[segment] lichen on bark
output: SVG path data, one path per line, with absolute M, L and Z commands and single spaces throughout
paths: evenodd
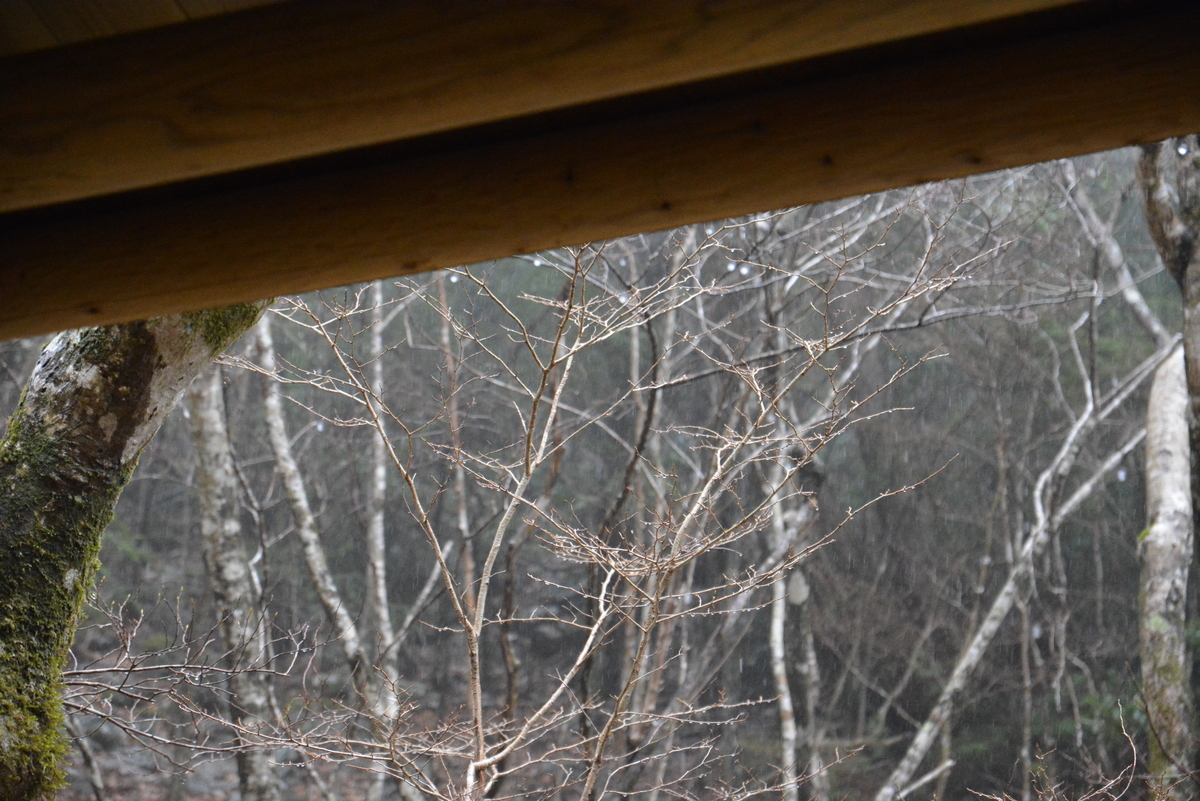
M 62 673 L 85 597 L 96 571 L 102 534 L 141 452 L 192 379 L 258 317 L 262 303 L 59 334 L 45 347 L 0 443 L 0 801 L 28 801 L 50 797 L 63 780 L 62 761 L 68 746 L 63 730 Z

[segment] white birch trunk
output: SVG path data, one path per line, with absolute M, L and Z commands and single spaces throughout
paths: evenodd
M 399 714 L 399 704 L 395 684 L 398 677 L 398 634 L 392 622 L 388 592 L 385 527 L 385 508 L 388 462 L 387 444 L 382 431 L 375 431 L 372 437 L 371 470 L 367 485 L 366 502 L 367 529 L 366 534 L 368 596 L 375 622 L 378 654 L 377 665 L 377 679 L 371 698 L 373 714 L 383 727 L 391 726 Z M 375 310 L 368 334 L 369 384 L 374 403 L 381 403 L 384 391 L 383 372 L 384 348 L 382 334 L 385 303 L 383 280 L 372 282 L 372 301 Z M 424 797 L 409 781 L 397 779 L 397 789 L 404 801 L 416 801 Z M 385 774 L 379 774 L 369 789 L 366 801 L 379 801 L 384 795 Z M 420 596 L 413 607 L 415 613 L 422 601 Z
M 263 666 L 267 653 L 266 633 L 253 588 L 240 525 L 236 478 L 225 419 L 220 368 L 215 366 L 193 383 L 186 396 L 193 443 L 198 457 L 196 480 L 200 503 L 205 558 L 217 604 L 223 645 L 231 663 L 228 689 L 231 719 L 244 747 L 237 756 L 242 801 L 278 801 L 281 795 L 266 751 L 254 749 L 253 730 L 269 719 L 269 695 L 265 677 L 254 669 Z
M 371 481 L 368 486 L 367 511 L 368 590 L 375 613 L 378 630 L 380 659 L 377 673 L 372 670 L 358 626 L 347 610 L 328 563 L 303 482 L 303 478 L 293 453 L 282 410 L 282 401 L 277 382 L 264 376 L 264 415 L 274 455 L 289 501 L 311 579 L 334 635 L 342 645 L 343 654 L 356 686 L 372 716 L 385 727 L 398 715 L 398 704 L 393 685 L 396 677 L 394 638 L 387 601 L 383 530 L 383 491 L 386 481 L 386 453 L 381 437 L 375 436 Z M 259 361 L 265 372 L 274 373 L 278 368 L 268 315 L 258 323 Z M 377 324 L 371 331 L 373 390 L 377 396 L 381 389 L 378 355 L 383 351 Z M 378 773 L 369 790 L 368 799 L 382 798 L 386 773 Z M 409 783 L 400 781 L 400 793 L 405 800 L 421 797 Z M 380 302 L 380 282 L 376 282 L 376 301 Z
M 1190 528 L 1180 517 L 1196 515 L 1195 498 L 1200 498 L 1200 471 L 1193 473 L 1188 468 L 1200 458 L 1200 312 L 1200 248 L 1195 247 L 1200 228 L 1200 140 L 1193 136 L 1142 146 L 1137 172 L 1147 225 L 1163 264 L 1180 287 L 1183 303 L 1184 374 L 1186 411 L 1179 412 L 1177 359 L 1169 368 L 1164 364 L 1156 378 L 1148 417 L 1147 472 L 1147 508 L 1149 528 L 1138 550 L 1142 560 L 1142 614 L 1141 642 L 1144 692 L 1151 726 L 1151 771 L 1163 789 L 1171 786 L 1175 774 L 1192 769 L 1195 747 L 1186 645 L 1183 640 L 1187 569 L 1180 574 L 1175 567 L 1192 549 Z M 1176 783 L 1172 793 L 1194 796 L 1195 784 L 1189 780 L 1186 786 Z M 1180 454 L 1180 432 L 1186 430 L 1190 454 Z M 1179 485 L 1180 475 L 1187 475 L 1189 484 Z
M 311 580 L 335 636 L 340 643 L 356 686 L 362 687 L 368 679 L 368 667 L 358 629 L 346 608 L 327 561 L 298 465 L 294 457 L 283 414 L 281 397 L 277 382 L 269 375 L 263 377 L 263 396 L 264 418 L 277 468 L 287 495 Z M 264 314 L 257 326 L 259 360 L 262 367 L 268 374 L 274 374 L 277 368 L 275 352 L 272 339 L 270 314 Z
M 367 575 L 371 606 L 376 623 L 384 673 L 388 676 L 394 676 L 397 657 L 395 649 L 395 631 L 391 618 L 387 587 L 385 524 L 385 509 L 388 452 L 382 434 L 377 432 L 372 438 L 371 471 L 367 495 Z M 383 282 L 376 280 L 372 286 L 372 296 L 376 311 L 375 320 L 369 331 L 370 385 L 375 398 L 381 398 L 383 393 L 383 347 L 381 318 L 384 303 Z
M 788 652 L 785 635 L 790 583 L 807 587 L 801 566 L 797 566 L 791 580 L 783 574 L 772 585 L 772 599 L 770 606 L 769 649 L 780 723 L 782 801 L 798 801 L 801 776 L 797 758 L 799 731 L 795 716 L 795 701 L 788 675 Z M 811 753 L 809 767 L 814 798 L 825 799 L 828 793 L 827 781 L 822 771 L 824 766 L 819 751 L 819 729 L 815 719 L 819 688 L 819 680 L 810 630 L 804 645 L 805 698 L 808 728 L 807 738 Z M 798 498 L 799 508 L 789 513 L 783 499 L 772 508 L 773 550 L 804 547 L 806 538 L 816 520 L 815 511 L 806 498 Z M 774 486 L 787 480 L 787 472 L 781 465 L 771 470 Z M 791 602 L 807 602 L 807 596 Z
M 800 611 L 801 635 L 804 659 L 805 699 L 809 753 L 809 762 L 807 768 L 810 796 L 813 801 L 830 801 L 831 789 L 822 749 L 823 734 L 818 716 L 821 690 L 821 680 L 812 626 L 811 606 L 807 605 L 810 596 L 803 564 L 796 568 L 794 575 L 805 588 L 805 598 Z
M 1143 690 L 1150 729 L 1150 773 L 1155 797 L 1194 798 L 1194 786 L 1186 774 L 1192 770 L 1195 735 L 1193 729 L 1193 705 L 1189 682 L 1191 669 L 1186 637 L 1186 607 L 1188 575 L 1193 555 L 1191 479 L 1187 416 L 1188 400 L 1183 353 L 1179 351 L 1159 367 L 1152 386 L 1147 415 L 1146 460 L 1147 528 L 1139 540 L 1138 551 L 1141 562 L 1140 603 L 1140 644 Z
M 782 801 L 799 801 L 798 775 L 796 754 L 797 744 L 797 728 L 792 695 L 787 674 L 787 665 L 784 635 L 787 607 L 786 578 L 781 577 L 772 584 L 772 592 L 770 634 L 769 638 L 772 669 L 778 699 L 777 704 L 780 721 L 781 779 L 783 784 Z

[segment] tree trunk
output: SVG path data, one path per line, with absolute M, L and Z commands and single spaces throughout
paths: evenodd
M 241 533 L 236 475 L 226 426 L 220 366 L 214 366 L 188 389 L 187 402 L 192 438 L 198 457 L 197 477 L 205 558 L 220 619 L 220 633 L 230 671 L 228 685 L 231 720 L 242 746 L 237 756 L 242 801 L 278 801 L 280 795 L 267 754 L 253 748 L 252 731 L 269 717 L 269 691 L 264 676 L 254 670 L 262 666 L 268 654 L 264 619 L 258 608 Z
M 787 605 L 786 578 L 782 576 L 772 584 L 771 618 L 769 639 L 772 670 L 778 699 L 777 704 L 781 730 L 780 744 L 781 756 L 782 801 L 799 801 L 799 777 L 796 757 L 797 739 L 797 727 L 795 719 L 793 697 L 788 679 L 785 643 L 785 629 Z
M 366 497 L 367 539 L 367 586 L 376 624 L 380 657 L 379 663 L 384 679 L 376 703 L 385 720 L 392 720 L 397 712 L 394 688 L 388 685 L 397 675 L 398 654 L 395 645 L 396 632 L 391 619 L 386 562 L 385 510 L 388 464 L 387 444 L 379 431 L 372 436 L 371 471 Z M 383 282 L 378 280 L 372 283 L 372 295 L 375 311 L 369 333 L 369 350 L 371 391 L 380 403 L 384 393 L 383 378 L 383 359 L 385 354 L 382 336 L 384 305 Z
M 1192 701 L 1189 684 L 1190 664 L 1185 632 L 1188 571 L 1192 560 L 1192 505 L 1186 416 L 1188 399 L 1182 351 L 1172 356 L 1158 369 L 1151 392 L 1147 417 L 1146 459 L 1147 527 L 1137 546 L 1141 560 L 1140 606 L 1140 641 L 1143 688 L 1150 727 L 1150 779 L 1156 786 L 1156 797 L 1189 798 L 1193 796 L 1187 775 L 1192 769 L 1194 742 Z
M 1183 306 L 1184 376 L 1186 390 L 1184 416 L 1191 459 L 1183 457 L 1182 465 L 1171 464 L 1169 470 L 1187 470 L 1200 462 L 1200 252 L 1197 243 L 1200 230 L 1200 139 L 1195 135 L 1143 146 L 1137 170 L 1147 225 L 1163 265 L 1179 285 Z M 1145 539 L 1156 538 L 1142 549 L 1143 558 L 1142 651 L 1154 651 L 1154 666 L 1143 663 L 1143 677 L 1150 722 L 1159 728 L 1159 716 L 1192 709 L 1187 672 L 1181 678 L 1172 674 L 1186 664 L 1185 643 L 1173 644 L 1172 624 L 1185 625 L 1186 602 L 1170 593 L 1186 589 L 1186 573 L 1170 582 L 1167 575 L 1158 575 L 1149 587 L 1150 573 L 1168 569 L 1157 563 L 1181 555 L 1171 550 L 1180 548 L 1177 516 L 1184 500 L 1172 497 L 1177 488 L 1172 484 L 1151 484 L 1151 447 L 1147 445 L 1147 509 L 1150 525 Z M 1193 765 L 1194 734 L 1189 724 L 1181 729 L 1152 732 L 1152 772 L 1166 781 L 1175 768 L 1161 751 L 1160 744 L 1185 766 Z M 1200 496 L 1200 470 L 1191 469 L 1189 504 L 1193 531 L 1200 506 L 1192 500 Z M 1170 443 L 1165 441 L 1155 457 L 1165 470 L 1171 460 Z M 1147 631 L 1150 615 L 1160 616 L 1168 632 Z M 1154 386 L 1167 381 L 1165 364 Z M 1170 483 L 1179 477 L 1159 476 Z
M 1147 224 L 1161 260 L 1180 288 L 1183 302 L 1183 334 L 1189 409 L 1190 447 L 1193 464 L 1200 456 L 1200 427 L 1195 423 L 1200 417 L 1200 249 L 1196 246 L 1200 233 L 1200 155 L 1197 151 L 1200 141 L 1194 136 L 1143 146 L 1137 172 L 1143 200 Z M 1200 491 L 1200 470 L 1192 473 L 1192 494 L 1194 498 Z
M 370 671 L 357 625 L 346 606 L 329 565 L 298 465 L 292 451 L 290 438 L 286 426 L 278 383 L 273 376 L 277 368 L 271 329 L 271 314 L 266 314 L 259 320 L 257 327 L 259 361 L 264 371 L 271 375 L 263 376 L 264 420 L 279 475 L 287 496 L 312 583 L 335 638 L 340 644 L 355 686 L 365 695 Z
M 812 623 L 812 606 L 808 602 L 811 596 L 803 563 L 794 569 L 789 588 L 789 596 L 794 588 L 799 591 L 799 597 L 791 600 L 799 605 L 799 635 L 803 652 L 803 674 L 805 682 L 806 738 L 809 749 L 809 761 L 806 769 L 809 785 L 809 798 L 813 801 L 831 801 L 831 782 L 825 764 L 823 752 L 823 726 L 819 714 L 821 681 Z
M 770 609 L 769 647 L 780 722 L 782 801 L 798 801 L 801 775 L 796 754 L 800 733 L 795 717 L 795 703 L 788 676 L 788 651 L 785 634 L 788 604 L 803 605 L 807 599 L 807 585 L 802 565 L 797 565 L 791 577 L 782 576 L 773 582 Z M 819 683 L 811 630 L 808 626 L 807 609 L 802 609 L 805 616 L 801 644 L 804 657 L 805 690 L 804 694 L 807 726 L 806 737 L 810 752 L 809 772 L 812 798 L 828 800 L 828 779 L 825 775 L 819 740 L 820 728 L 816 719 Z M 781 499 L 772 509 L 773 549 L 790 547 L 801 549 L 808 546 L 812 529 L 816 522 L 816 511 L 807 497 L 789 499 L 796 508 L 785 511 L 785 500 Z M 773 485 L 777 486 L 788 479 L 787 472 L 781 465 L 774 465 L 771 471 Z M 803 596 L 789 599 L 789 586 L 804 587 Z
M 48 797 L 64 780 L 61 762 L 68 746 L 62 731 L 62 673 L 82 605 L 97 566 L 101 537 L 141 452 L 192 379 L 255 320 L 262 306 L 246 304 L 223 309 L 59 334 L 43 351 L 0 445 L 0 800 L 27 801 Z

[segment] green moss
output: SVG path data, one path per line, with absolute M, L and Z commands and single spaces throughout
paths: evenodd
M 0 800 L 49 797 L 65 781 L 61 765 L 69 747 L 63 732 L 62 675 L 77 620 L 97 566 L 101 533 L 111 518 L 117 494 L 128 478 L 129 468 L 89 488 L 73 487 L 71 477 L 81 466 L 63 463 L 62 447 L 30 422 L 22 409 L 10 420 L 5 440 L 0 445 L 0 539 L 4 547 L 0 554 Z
M 62 764 L 69 747 L 63 729 L 63 671 L 86 595 L 99 564 L 101 536 L 113 513 L 118 495 L 129 479 L 135 464 L 123 458 L 124 435 L 144 413 L 145 397 L 129 390 L 146 380 L 154 358 L 153 339 L 135 324 L 116 338 L 113 329 L 88 330 L 72 347 L 73 362 L 89 364 L 100 371 L 96 385 L 52 389 L 33 399 L 27 393 L 8 423 L 0 449 L 0 801 L 28 801 L 50 797 L 65 781 Z M 111 411 L 113 402 L 121 403 L 118 423 L 108 436 L 97 436 L 96 421 Z M 73 421 L 69 435 L 46 424 L 48 419 L 62 421 L 65 414 Z
M 243 334 L 248 328 L 254 324 L 269 301 L 235 304 L 230 306 L 196 312 L 189 312 L 182 315 L 184 320 L 191 328 L 199 333 L 206 345 L 214 355 L 220 354 Z

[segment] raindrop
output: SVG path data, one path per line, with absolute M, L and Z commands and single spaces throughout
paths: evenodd
M 543 261 L 539 258 L 534 258 L 533 260 L 533 264 L 535 267 L 539 267 L 543 265 Z
M 627 259 L 623 257 L 619 259 L 619 265 L 623 267 L 627 265 Z
M 453 274 L 450 278 L 450 282 L 453 283 L 458 283 L 459 279 L 459 276 Z
M 319 433 L 324 431 L 324 423 L 323 421 L 319 421 L 316 426 Z
M 744 665 L 742 657 L 739 657 L 739 673 L 740 675 L 743 671 Z
M 705 233 L 708 235 L 712 235 L 714 231 L 714 230 L 710 225 L 709 227 L 705 227 Z
M 737 265 L 730 261 L 727 265 L 727 272 L 732 272 L 737 269 Z
M 749 267 L 743 264 L 739 269 L 739 273 L 744 276 L 749 275 L 750 271 Z
M 622 293 L 617 296 L 617 298 L 620 302 L 624 304 L 629 302 L 629 294 Z
M 1189 145 L 1185 142 L 1181 142 L 1177 145 L 1176 150 L 1179 156 L 1184 156 L 1188 155 L 1189 151 Z
M 1123 482 L 1127 481 L 1128 474 L 1126 470 L 1122 468 L 1117 471 L 1117 477 L 1118 481 Z

